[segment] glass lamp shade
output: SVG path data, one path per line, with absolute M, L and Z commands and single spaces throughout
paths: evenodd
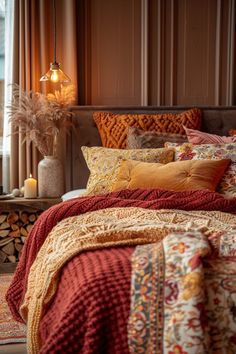
M 54 83 L 67 83 L 71 81 L 71 80 L 60 68 L 60 64 L 56 62 L 50 64 L 50 68 L 49 71 L 40 78 L 40 81 L 50 81 Z

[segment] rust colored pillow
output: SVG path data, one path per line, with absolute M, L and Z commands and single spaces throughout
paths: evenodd
M 150 131 L 144 131 L 135 127 L 128 127 L 127 140 L 127 149 L 134 149 L 155 148 L 159 148 L 164 147 L 165 142 L 170 142 L 177 143 L 181 144 L 185 142 L 188 142 L 187 136 L 185 135 L 169 133 L 156 132 Z
M 123 189 L 150 188 L 158 188 L 176 191 L 182 191 L 206 189 L 214 192 L 220 180 L 231 161 L 230 159 L 225 159 L 223 160 L 189 160 L 185 161 L 171 162 L 165 165 L 160 163 L 149 163 L 131 160 L 123 160 L 120 166 L 120 168 L 115 181 L 112 186 L 112 191 L 115 191 Z
M 228 132 L 230 136 L 232 136 L 236 135 L 236 129 L 230 129 L 229 132 Z
M 180 134 L 184 135 L 185 133 L 183 126 L 194 129 L 200 129 L 201 121 L 201 109 L 195 108 L 181 113 L 146 114 L 116 114 L 108 112 L 94 112 L 93 115 L 94 120 L 98 128 L 101 138 L 103 146 L 113 148 L 126 148 L 128 127 L 134 126 L 143 130 L 144 131 L 150 131 Z

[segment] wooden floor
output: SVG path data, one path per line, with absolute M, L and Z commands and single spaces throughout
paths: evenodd
M 17 344 L 12 344 L 0 345 L 0 354 L 26 354 L 27 352 L 26 348 L 26 344 L 24 343 L 15 343 Z

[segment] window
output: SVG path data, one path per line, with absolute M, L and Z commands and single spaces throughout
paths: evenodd
M 5 0 L 0 0 L 0 136 L 2 136 L 3 126 L 3 113 L 4 93 L 4 70 L 5 64 L 4 66 L 5 58 Z

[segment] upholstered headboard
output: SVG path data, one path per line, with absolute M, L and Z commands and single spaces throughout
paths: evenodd
M 129 107 L 86 106 L 75 106 L 70 109 L 75 113 L 74 121 L 76 129 L 76 132 L 72 132 L 67 145 L 67 182 L 66 180 L 67 190 L 86 187 L 89 172 L 81 152 L 81 146 L 100 146 L 101 142 L 100 137 L 92 116 L 94 111 L 107 111 L 115 113 L 150 113 L 177 112 L 186 110 L 192 107 Z M 230 129 L 236 129 L 236 106 L 232 107 L 200 107 L 203 112 L 202 130 L 204 131 L 221 135 L 227 135 L 229 130 Z

